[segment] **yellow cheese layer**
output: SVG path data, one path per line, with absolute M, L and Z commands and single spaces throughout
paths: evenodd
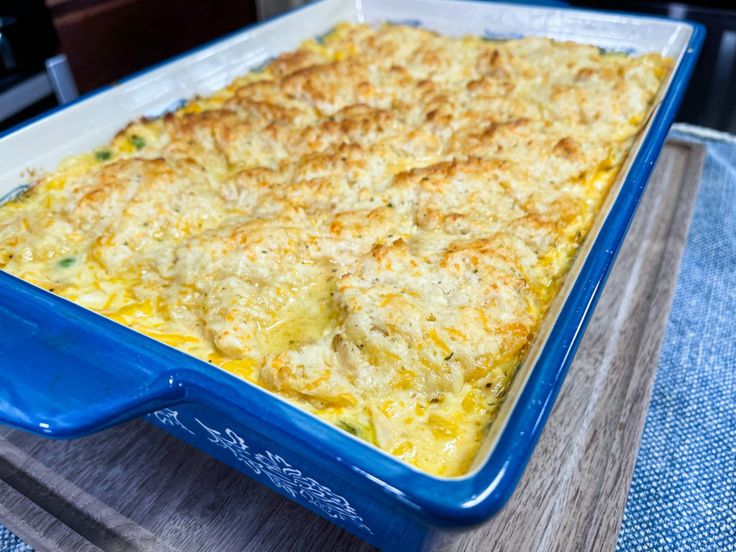
M 538 327 L 651 105 L 672 62 L 654 54 L 635 57 L 607 54 L 594 47 L 539 38 L 492 42 L 473 37 L 450 38 L 417 28 L 341 24 L 325 38 L 278 57 L 263 70 L 242 77 L 212 97 L 197 99 L 161 118 L 131 123 L 106 146 L 66 161 L 54 172 L 40 178 L 26 195 L 0 209 L 0 267 L 275 392 L 323 418 L 430 473 L 452 477 L 466 472 Z

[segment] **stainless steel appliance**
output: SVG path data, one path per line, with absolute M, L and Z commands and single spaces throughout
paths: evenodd
M 42 0 L 4 0 L 0 5 L 0 131 L 27 117 L 32 116 L 58 104 L 66 103 L 77 97 L 77 90 L 66 57 L 58 52 L 59 44 L 49 12 Z

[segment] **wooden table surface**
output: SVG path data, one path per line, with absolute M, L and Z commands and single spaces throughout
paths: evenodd
M 614 548 L 644 424 L 661 342 L 667 321 L 703 161 L 703 147 L 682 142 L 668 142 L 542 436 L 516 492 L 502 512 L 482 526 L 440 546 L 444 550 L 610 550 Z M 85 551 L 97 550 L 318 551 L 371 550 L 367 544 L 186 444 L 140 420 L 76 441 L 52 441 L 0 427 L 0 521 L 37 549 Z

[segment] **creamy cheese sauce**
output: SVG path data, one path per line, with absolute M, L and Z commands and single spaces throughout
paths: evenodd
M 63 162 L 56 172 L 40 177 L 28 194 L 0 208 L 0 268 L 285 396 L 306 410 L 432 474 L 455 477 L 467 471 L 546 312 L 671 67 L 671 60 L 652 54 L 636 57 L 608 54 L 591 46 L 534 38 L 492 43 L 475 37 L 453 38 L 410 27 L 341 24 L 328 36 L 279 57 L 263 70 L 245 75 L 212 97 L 195 99 L 176 112 L 157 119 L 133 122 L 104 147 Z

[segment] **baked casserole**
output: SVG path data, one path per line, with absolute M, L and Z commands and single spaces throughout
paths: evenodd
M 130 123 L 104 148 L 66 160 L 55 172 L 37 177 L 31 190 L 0 208 L 0 268 L 266 388 L 432 475 L 455 476 L 466 473 L 544 316 L 672 66 L 672 60 L 653 54 L 630 56 L 580 44 L 534 37 L 500 42 L 474 37 L 453 38 L 412 27 L 341 24 L 321 40 L 311 40 L 210 97 L 193 99 L 174 113 Z

